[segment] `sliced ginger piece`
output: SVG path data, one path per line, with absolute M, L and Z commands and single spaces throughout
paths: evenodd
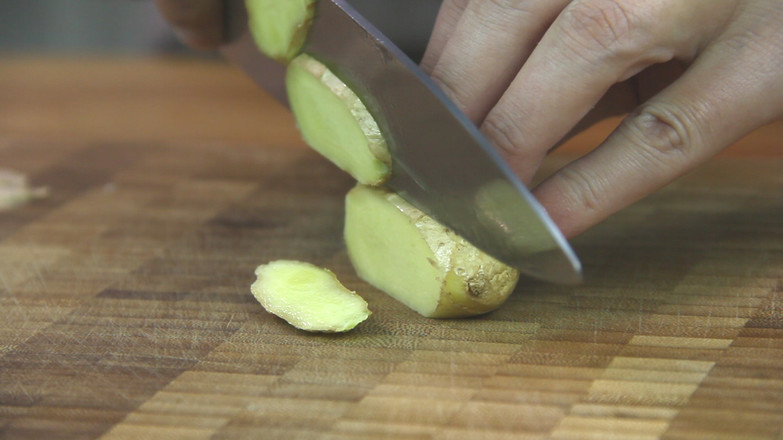
M 369 185 L 380 185 L 389 178 L 391 160 L 386 143 L 377 123 L 366 107 L 357 95 L 322 63 L 306 54 L 301 54 L 289 64 L 286 76 L 286 85 L 290 106 L 300 132 L 306 143 L 340 168 L 347 172 L 361 183 Z
M 308 31 L 313 19 L 314 13 L 315 0 L 246 0 L 246 7 L 248 14 L 249 30 L 259 50 L 267 56 L 285 64 L 298 55 L 306 39 Z
M 331 271 L 305 262 L 286 260 L 277 260 L 266 264 L 258 266 L 255 271 L 257 279 L 251 286 L 252 293 L 267 311 L 283 319 L 295 327 L 303 330 L 315 332 L 342 332 L 350 330 L 369 317 L 370 313 L 366 302 L 359 295 L 343 286 Z
M 31 187 L 29 183 L 26 175 L 12 170 L 0 169 L 0 211 L 10 209 L 24 204 L 30 201 L 47 197 L 49 193 L 48 187 Z
M 464 317 L 486 313 L 500 306 L 514 290 L 519 277 L 519 272 L 484 253 L 450 230 L 404 200 L 396 193 L 383 189 L 357 185 L 346 195 L 345 240 L 350 259 L 360 277 L 422 315 L 435 318 Z

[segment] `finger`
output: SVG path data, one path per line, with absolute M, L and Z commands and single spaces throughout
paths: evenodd
M 451 34 L 431 72 L 432 77 L 473 122 L 480 123 L 517 73 L 537 42 L 560 11 L 571 0 L 471 0 L 465 7 L 457 23 L 451 30 Z
M 703 37 L 711 33 L 716 21 L 728 11 L 708 0 L 677 1 L 595 0 L 578 0 L 571 3 L 557 18 L 483 123 L 482 130 L 498 148 L 523 180 L 529 182 L 547 151 L 568 133 L 596 104 L 612 85 L 628 79 L 649 66 L 679 58 L 690 58 Z
M 570 164 L 534 189 L 534 193 L 567 237 L 574 237 L 612 214 L 675 179 L 754 129 L 783 116 L 783 80 L 778 72 L 783 59 L 783 38 L 773 25 L 768 30 L 767 41 L 778 41 L 765 47 L 757 43 L 761 32 L 755 31 L 752 36 L 726 38 L 708 48 L 681 78 L 630 115 L 602 145 L 590 154 Z
M 686 68 L 681 63 L 675 60 L 671 62 L 651 66 L 640 74 L 626 81 L 613 85 L 609 89 L 586 115 L 569 132 L 565 137 L 561 139 L 550 151 L 555 149 L 562 143 L 599 122 L 609 118 L 625 115 L 632 111 L 638 106 L 658 93 L 682 75 Z
M 430 74 L 441 55 L 443 50 L 451 36 L 469 0 L 444 0 L 440 7 L 430 39 L 420 64 L 421 68 L 426 72 Z
M 201 50 L 214 50 L 221 44 L 223 29 L 223 13 L 221 0 L 155 0 L 156 6 L 166 21 L 170 23 L 178 37 L 188 46 Z

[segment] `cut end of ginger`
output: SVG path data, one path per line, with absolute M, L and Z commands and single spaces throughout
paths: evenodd
M 343 286 L 331 271 L 305 262 L 288 260 L 278 260 L 257 267 L 255 271 L 257 279 L 250 287 L 254 296 L 267 311 L 283 319 L 293 326 L 302 330 L 314 332 L 344 332 L 352 329 L 371 315 L 368 306 L 362 297 Z
M 342 81 L 321 62 L 306 54 L 302 54 L 292 60 L 288 67 L 286 77 L 286 87 L 291 110 L 303 139 L 311 147 L 362 184 L 371 185 L 382 185 L 391 175 L 391 160 L 386 142 L 376 121 L 359 97 Z
M 250 32 L 259 50 L 266 55 L 282 63 L 286 64 L 300 52 L 305 41 L 314 15 L 314 0 L 246 0 L 246 7 Z
M 350 259 L 359 276 L 372 285 L 406 305 L 423 316 L 437 318 L 467 317 L 487 313 L 502 305 L 513 291 L 519 278 L 519 272 L 476 248 L 451 230 L 428 216 L 395 193 L 385 189 L 357 185 L 346 195 L 345 240 Z

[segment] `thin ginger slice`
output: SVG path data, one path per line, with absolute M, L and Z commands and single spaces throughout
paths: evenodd
M 29 183 L 26 175 L 18 172 L 4 169 L 0 169 L 0 211 L 7 210 L 24 204 L 32 200 L 48 197 L 49 191 L 47 187 L 31 187 Z
M 359 97 L 321 62 L 306 54 L 301 54 L 289 64 L 286 75 L 286 85 L 290 106 L 300 132 L 306 143 L 362 184 L 379 185 L 386 181 L 391 173 L 391 160 L 386 142 L 377 123 Z
M 278 260 L 258 266 L 255 272 L 257 279 L 251 286 L 252 293 L 267 311 L 283 319 L 295 327 L 303 330 L 315 332 L 344 332 L 352 329 L 371 315 L 367 304 L 359 295 L 343 286 L 332 272 L 309 263 L 290 260 Z
M 259 50 L 266 55 L 282 63 L 286 64 L 300 52 L 305 40 L 314 15 L 314 0 L 246 0 L 245 4 L 248 14 L 248 23 L 250 32 Z

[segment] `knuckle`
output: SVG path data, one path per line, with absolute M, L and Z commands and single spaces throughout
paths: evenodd
M 594 176 L 586 175 L 579 170 L 569 167 L 564 167 L 558 174 L 559 178 L 566 182 L 564 187 L 568 190 L 567 198 L 579 204 L 579 210 L 582 212 L 600 212 L 605 205 L 608 192 L 605 188 L 605 184 L 603 180 Z
M 578 50 L 588 50 L 593 51 L 597 49 L 611 53 L 621 53 L 629 50 L 638 43 L 639 29 L 640 24 L 633 13 L 631 13 L 631 7 L 621 0 L 576 0 L 563 11 L 563 31 L 570 41 L 576 45 Z
M 691 155 L 694 143 L 694 136 L 689 129 L 688 118 L 681 110 L 664 106 L 648 105 L 637 111 L 630 119 L 630 130 L 632 139 L 641 147 L 649 160 L 661 162 L 665 165 L 670 165 L 672 160 L 678 160 Z
M 469 83 L 462 77 L 455 72 L 457 69 L 442 67 L 442 64 L 436 64 L 432 72 L 431 77 L 445 95 L 463 112 L 467 111 L 466 103 L 468 102 L 465 88 L 459 85 Z
M 505 116 L 497 112 L 491 112 L 482 123 L 481 130 L 493 144 L 501 153 L 504 157 L 511 158 L 518 158 L 524 154 L 519 141 L 522 138 L 516 125 Z
M 469 4 L 467 12 L 473 16 L 476 30 L 481 33 L 486 33 L 490 35 L 497 35 L 499 29 L 512 30 L 518 28 L 521 21 L 528 21 L 536 18 L 537 12 L 536 7 L 540 8 L 540 3 L 529 0 L 478 0 Z

